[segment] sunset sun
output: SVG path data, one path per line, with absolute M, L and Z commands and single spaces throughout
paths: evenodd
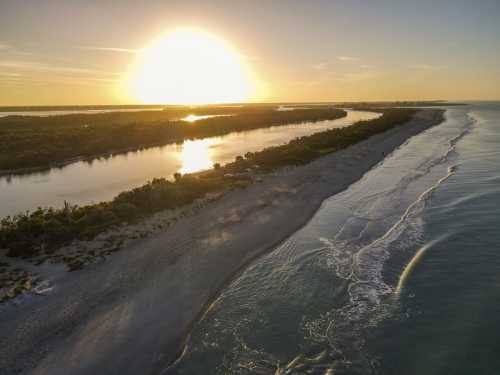
M 134 65 L 129 78 L 129 88 L 132 94 L 138 101 L 149 104 L 155 103 L 176 104 L 197 104 L 231 102 L 241 102 L 250 98 L 252 89 L 248 69 L 244 66 L 238 53 L 226 42 L 211 34 L 195 29 L 178 29 L 162 36 L 155 40 L 140 53 Z

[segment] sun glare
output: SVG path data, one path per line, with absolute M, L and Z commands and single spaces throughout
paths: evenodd
M 136 99 L 146 104 L 197 104 L 239 102 L 250 99 L 252 95 L 252 88 L 249 71 L 244 65 L 239 55 L 227 43 L 211 34 L 193 29 L 180 29 L 164 35 L 153 42 L 141 52 L 133 67 L 129 80 L 129 88 Z
M 199 140 L 190 140 L 183 142 L 182 151 L 180 155 L 180 160 L 182 164 L 180 171 L 182 173 L 191 173 L 212 168 L 213 164 L 212 156 L 212 147 L 219 143 L 213 139 L 203 139 Z

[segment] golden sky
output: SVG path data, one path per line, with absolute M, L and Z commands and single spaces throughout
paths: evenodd
M 500 4 L 497 0 L 484 0 L 477 3 L 455 0 L 407 2 L 403 1 L 230 1 L 63 1 L 13 1 L 0 3 L 0 105 L 81 105 L 88 104 L 183 103 L 256 101 L 320 101 L 444 99 L 453 100 L 500 100 L 500 28 L 499 24 Z

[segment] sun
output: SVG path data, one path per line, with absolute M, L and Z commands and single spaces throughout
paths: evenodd
M 133 65 L 128 84 L 130 92 L 135 99 L 146 104 L 202 104 L 240 102 L 249 100 L 252 95 L 252 86 L 249 69 L 245 65 L 239 55 L 229 44 L 213 35 L 203 31 L 194 29 L 178 29 L 165 34 L 154 41 L 147 47 L 141 51 Z

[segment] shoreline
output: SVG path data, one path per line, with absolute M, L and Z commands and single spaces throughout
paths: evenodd
M 54 290 L 45 297 L 24 301 L 21 306 L 9 306 L 2 311 L 5 318 L 0 324 L 1 342 L 8 341 L 10 346 L 0 346 L 0 362 L 3 368 L 17 368 L 19 363 L 28 362 L 28 368 L 23 369 L 22 373 L 55 374 L 75 373 L 82 374 L 99 372 L 129 374 L 163 372 L 178 358 L 184 347 L 192 327 L 203 315 L 223 288 L 228 283 L 255 258 L 272 249 L 308 222 L 326 198 L 342 191 L 411 137 L 441 122 L 441 110 L 421 110 L 407 123 L 302 166 L 285 168 L 263 177 L 263 181 L 242 190 L 229 193 L 193 215 L 182 218 L 167 230 L 129 244 L 112 258 L 106 262 L 93 265 L 75 274 L 60 275 L 53 280 Z M 50 354 L 44 355 L 34 346 L 42 346 Z

